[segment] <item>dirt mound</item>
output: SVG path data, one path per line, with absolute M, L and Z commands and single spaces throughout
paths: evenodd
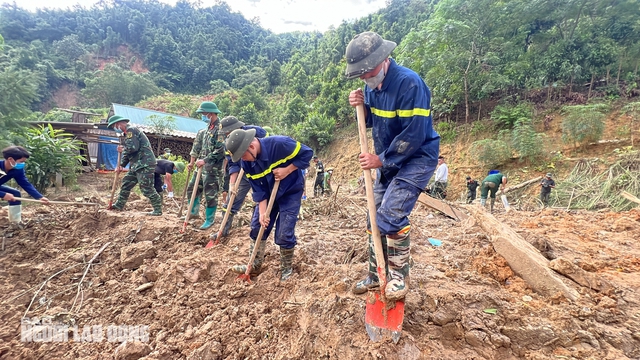
M 292 279 L 279 282 L 279 253 L 270 237 L 263 272 L 249 284 L 236 281 L 236 275 L 229 271 L 230 266 L 248 261 L 248 209 L 239 214 L 227 244 L 204 250 L 209 234 L 190 227 L 184 235 L 180 233 L 181 223 L 170 210 L 161 219 L 140 214 L 148 204 L 141 199 L 127 205 L 128 212 L 117 213 L 83 208 L 58 208 L 30 207 L 23 216 L 29 222 L 20 230 L 3 225 L 6 249 L 0 255 L 0 299 L 4 310 L 0 315 L 0 357 L 9 359 L 117 357 L 155 359 L 329 358 L 348 359 L 383 358 L 389 359 L 534 358 L 562 357 L 591 358 L 636 358 L 640 357 L 639 297 L 631 290 L 638 287 L 639 246 L 632 239 L 640 238 L 640 211 L 615 214 L 551 211 L 497 215 L 531 241 L 546 241 L 556 256 L 567 258 L 617 286 L 608 296 L 567 281 L 580 291 L 582 296 L 575 304 L 560 297 L 547 298 L 532 292 L 493 249 L 488 238 L 477 225 L 463 225 L 419 206 L 413 214 L 411 291 L 407 297 L 403 336 L 399 343 L 371 344 L 364 330 L 364 297 L 351 294 L 350 288 L 365 272 L 366 264 L 364 224 L 366 219 L 364 198 L 350 195 L 346 188 L 334 198 L 306 200 L 297 230 L 298 240 Z M 97 339 L 82 329 L 102 329 L 103 341 L 21 342 L 21 317 L 77 327 L 88 340 Z M 113 325 L 147 325 L 144 341 L 109 341 L 106 328 Z M 106 243 L 111 243 L 96 258 L 83 279 L 88 263 Z M 442 240 L 442 246 L 434 247 L 428 241 L 429 236 Z

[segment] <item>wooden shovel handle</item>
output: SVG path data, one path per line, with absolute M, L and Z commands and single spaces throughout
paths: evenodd
M 119 173 L 120 172 L 116 171 L 114 177 L 111 194 L 110 196 L 109 207 L 113 206 L 113 201 L 115 193 L 118 177 L 119 179 Z M 122 153 L 118 152 L 117 162 L 116 169 L 120 166 L 121 159 L 122 157 Z M 119 145 L 117 146 L 120 146 L 120 142 Z
M 377 269 L 380 285 L 381 293 L 381 297 L 384 298 L 384 291 L 386 284 L 386 265 L 383 253 L 380 231 L 377 225 L 376 216 L 377 209 L 376 208 L 373 190 L 373 181 L 370 170 L 364 170 L 365 187 L 367 198 L 367 205 L 368 209 L 375 255 L 377 263 Z M 365 118 L 364 105 L 363 104 L 356 106 L 357 114 L 357 119 L 359 134 L 359 140 L 361 148 L 361 153 L 365 154 L 369 153 L 367 140 Z
M 227 205 L 227 209 L 224 216 L 218 231 L 218 239 L 220 238 L 223 230 L 228 220 L 231 209 L 241 182 L 244 175 L 244 169 L 241 168 L 239 172 L 230 195 L 228 204 Z
M 185 187 L 182 195 L 181 202 L 178 213 L 178 217 L 181 217 L 182 215 L 182 211 L 184 207 L 185 200 L 188 188 L 188 183 L 189 183 L 192 172 L 191 167 L 188 171 L 188 176 L 187 174 L 186 180 Z
M 184 233 L 188 224 L 189 219 L 191 214 L 191 207 L 195 204 L 193 204 L 195 200 L 202 173 L 204 166 L 204 164 L 202 167 L 198 168 L 196 177 L 193 188 L 191 197 L 189 203 L 189 207 L 187 211 L 181 232 L 182 233 Z
M 258 249 L 262 240 L 266 227 L 261 225 L 259 232 L 257 236 L 255 245 L 253 250 L 244 276 L 248 279 L 252 266 L 254 260 L 257 254 Z M 276 194 L 278 190 L 280 182 L 278 179 L 275 183 L 268 201 L 266 212 L 267 216 L 269 216 L 275 201 Z M 259 209 L 258 211 L 258 217 L 259 215 Z

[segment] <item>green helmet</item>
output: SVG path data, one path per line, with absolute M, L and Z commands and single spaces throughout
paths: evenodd
M 273 135 L 273 131 L 271 127 L 267 126 L 264 126 L 263 129 L 267 132 L 267 136 Z
M 183 162 L 175 162 L 174 165 L 178 172 L 183 172 L 186 166 L 185 165 Z
M 221 112 L 215 103 L 208 101 L 206 101 L 201 103 L 199 107 L 196 111 L 196 113 L 213 113 L 220 114 Z
M 107 128 L 112 128 L 114 124 L 121 121 L 125 121 L 129 122 L 130 120 L 130 119 L 117 115 L 113 115 L 115 116 L 111 116 L 108 120 Z
M 353 79 L 373 70 L 388 57 L 397 45 L 395 42 L 384 40 L 379 34 L 372 32 L 364 32 L 357 35 L 351 40 L 346 49 L 346 59 L 347 65 L 345 75 L 347 79 Z
M 245 130 L 241 129 L 236 129 L 230 134 L 225 143 L 225 147 L 230 154 L 233 162 L 238 162 L 248 148 L 250 144 L 253 140 L 255 138 L 256 130 L 254 129 Z
M 246 124 L 241 121 L 239 121 L 236 117 L 232 116 L 225 116 L 221 121 L 221 129 L 225 134 L 228 133 L 232 132 L 234 130 L 242 128 Z

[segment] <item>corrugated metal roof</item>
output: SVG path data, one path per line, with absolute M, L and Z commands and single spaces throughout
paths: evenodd
M 146 132 L 151 132 L 149 128 L 151 124 L 147 120 L 149 116 L 172 116 L 175 120 L 176 130 L 172 132 L 172 135 L 191 138 L 195 138 L 195 136 L 199 130 L 204 128 L 208 125 L 200 120 L 182 116 L 147 109 L 113 103 L 112 107 L 114 114 L 125 117 L 131 120 L 131 123 L 137 125 Z

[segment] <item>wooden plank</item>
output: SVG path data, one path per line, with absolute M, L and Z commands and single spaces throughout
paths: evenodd
M 463 212 L 455 207 L 449 204 L 434 198 L 422 193 L 418 199 L 419 202 L 433 209 L 438 211 L 455 220 L 462 221 L 467 219 L 468 215 Z
M 564 283 L 561 277 L 549 268 L 549 261 L 532 245 L 526 241 L 508 225 L 502 223 L 489 213 L 476 206 L 466 206 L 482 229 L 489 234 L 494 248 L 497 253 L 504 257 L 511 268 L 518 275 L 533 289 L 537 292 L 547 296 L 554 296 L 559 293 L 563 294 L 567 298 L 571 300 L 576 300 L 579 296 L 578 292 Z

